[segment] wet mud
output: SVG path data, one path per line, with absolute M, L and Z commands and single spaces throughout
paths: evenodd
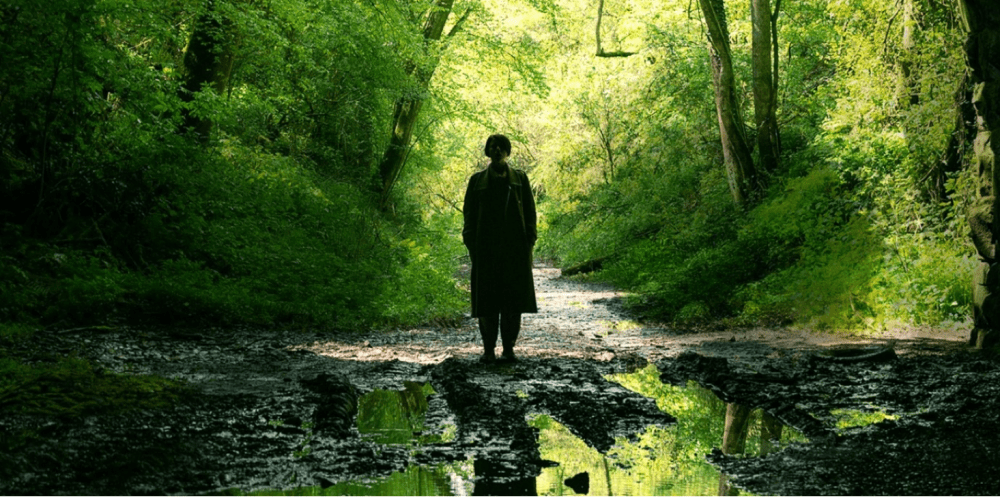
M 762 408 L 778 420 L 803 432 L 810 442 L 794 444 L 779 453 L 761 458 L 726 457 L 716 450 L 709 460 L 723 471 L 735 486 L 761 495 L 997 495 L 1000 489 L 994 480 L 1000 471 L 1000 438 L 993 429 L 1000 413 L 1000 363 L 976 354 L 960 352 L 938 357 L 875 358 L 857 361 L 858 352 L 832 358 L 826 350 L 795 358 L 777 358 L 762 364 L 739 364 L 726 359 L 690 353 L 658 363 L 664 383 L 679 383 L 686 379 L 699 381 L 725 400 Z M 846 428 L 837 425 L 846 410 L 858 416 L 877 414 L 891 418 L 866 426 Z
M 635 323 L 614 306 L 621 294 L 607 287 L 559 279 L 558 269 L 536 268 L 536 284 L 543 314 L 525 317 L 518 364 L 478 364 L 481 348 L 472 318 L 451 327 L 429 327 L 378 333 L 324 333 L 237 331 L 166 332 L 134 329 L 37 335 L 31 353 L 78 354 L 114 372 L 161 375 L 186 382 L 183 398 L 171 408 L 92 413 L 70 418 L 16 415 L 1 409 L 0 495 L 129 495 L 241 493 L 291 491 L 302 494 L 567 494 L 583 489 L 582 471 L 565 471 L 540 444 L 555 437 L 547 418 L 595 454 L 587 479 L 587 490 L 630 484 L 629 467 L 645 460 L 651 468 L 682 469 L 667 447 L 657 459 L 656 430 L 682 427 L 654 391 L 631 391 L 607 375 L 634 372 L 653 362 L 664 385 L 698 385 L 722 399 L 761 409 L 809 439 L 760 458 L 708 454 L 707 458 L 733 486 L 760 495 L 891 495 L 998 494 L 994 479 L 1000 464 L 1000 440 L 993 428 L 1000 413 L 1000 363 L 967 351 L 955 335 L 904 336 L 891 352 L 837 352 L 871 344 L 871 340 L 850 340 L 824 335 L 809 337 L 793 331 L 679 334 L 660 326 Z M 867 426 L 843 428 L 844 410 L 893 417 Z M 721 444 L 721 401 L 703 413 Z M 703 441 L 681 433 L 669 440 Z M 642 492 L 673 493 L 667 488 Z

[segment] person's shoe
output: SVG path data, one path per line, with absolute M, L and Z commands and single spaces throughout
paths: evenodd
M 518 361 L 514 354 L 513 350 L 504 350 L 499 360 L 500 362 L 507 363 L 513 363 Z
M 494 362 L 497 360 L 495 354 L 491 352 L 486 352 L 479 358 L 479 362 L 485 364 L 489 364 Z

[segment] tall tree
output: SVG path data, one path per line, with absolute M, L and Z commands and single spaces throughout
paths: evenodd
M 970 342 L 980 348 L 996 345 L 1000 336 L 1000 266 L 997 262 L 997 238 L 1000 234 L 1000 209 L 995 191 L 1000 173 L 994 164 L 1000 153 L 1000 141 L 993 141 L 993 134 L 1000 134 L 1000 72 L 995 68 L 1000 67 L 1000 7 L 992 0 L 960 0 L 959 5 L 962 19 L 968 31 L 966 50 L 973 89 L 973 102 L 976 112 L 977 132 L 973 147 L 972 167 L 978 176 L 977 198 L 971 205 L 968 216 L 973 240 L 981 261 L 973 276 L 973 295 L 974 325 Z
M 744 124 L 737 101 L 728 30 L 723 0 L 699 0 L 700 5 L 708 28 L 708 35 L 711 48 L 711 61 L 715 99 L 726 171 L 731 193 L 736 204 L 743 205 L 756 193 L 759 186 L 758 174 L 752 160 L 751 151 L 746 136 Z
M 422 66 L 412 61 L 407 64 L 407 73 L 414 77 L 420 92 L 400 98 L 395 102 L 390 140 L 379 166 L 379 173 L 381 184 L 381 205 L 385 207 L 389 194 L 405 163 L 415 125 L 424 101 L 424 94 L 436 68 L 438 59 L 435 55 L 430 64 Z M 455 0 L 436 0 L 425 21 L 423 31 L 424 43 L 429 48 L 436 41 L 441 39 L 444 28 L 453 6 Z M 457 32 L 472 10 L 468 10 L 456 22 L 449 33 L 449 37 Z
M 774 13 L 771 12 L 769 0 L 751 0 L 752 38 L 753 84 L 755 124 L 757 128 L 757 141 L 761 171 L 775 173 L 778 167 L 780 148 L 778 125 L 776 119 L 777 99 L 777 31 L 776 22 L 780 6 L 780 0 L 776 0 Z
M 200 16 L 193 31 L 184 57 L 185 79 L 181 95 L 182 99 L 189 103 L 194 101 L 194 93 L 202 90 L 207 87 L 214 89 L 219 95 L 227 92 L 235 58 L 232 40 L 233 22 L 218 10 L 215 0 L 209 0 L 206 5 L 206 12 Z M 212 128 L 212 120 L 186 108 L 184 115 L 184 126 L 194 131 L 200 141 L 207 142 Z
M 917 105 L 920 101 L 919 86 L 914 73 L 914 62 L 916 58 L 916 46 L 915 33 L 919 25 L 914 0 L 903 0 L 902 11 L 903 15 L 902 48 L 903 53 L 900 60 L 900 73 L 899 102 L 911 105 Z

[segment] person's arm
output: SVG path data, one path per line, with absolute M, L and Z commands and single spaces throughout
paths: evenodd
M 473 189 L 476 174 L 470 177 L 465 195 L 463 205 L 463 210 L 464 223 L 462 233 L 463 241 L 469 252 L 470 257 L 474 255 L 475 240 L 477 232 L 477 222 L 479 200 Z
M 537 219 L 535 205 L 532 192 L 528 178 L 526 173 L 523 175 L 524 179 L 522 186 L 523 191 L 522 195 L 526 235 L 529 245 L 533 247 L 537 239 L 537 230 L 536 223 Z

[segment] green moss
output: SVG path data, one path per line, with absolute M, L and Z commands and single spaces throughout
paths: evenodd
M 7 358 L 0 359 L 0 408 L 7 413 L 42 415 L 57 417 L 73 417 L 87 414 L 124 412 L 139 408 L 160 408 L 172 405 L 183 395 L 184 389 L 181 383 L 157 376 L 145 375 L 125 375 L 106 372 L 85 359 L 66 357 L 51 362 L 28 364 Z

